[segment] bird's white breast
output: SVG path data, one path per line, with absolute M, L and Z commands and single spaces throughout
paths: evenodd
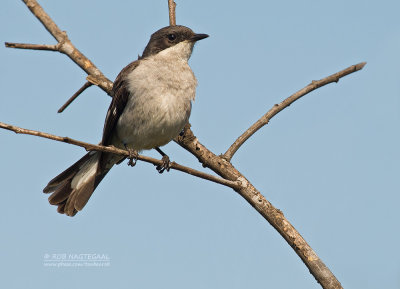
M 195 77 L 187 62 L 193 48 L 193 44 L 186 42 L 182 42 L 157 54 L 141 60 L 139 65 L 128 75 L 128 89 L 131 94 L 127 104 L 117 123 L 117 134 L 119 139 L 130 148 L 137 150 L 150 149 L 155 147 L 164 145 L 178 135 L 188 121 L 191 109 L 191 102 L 195 97 L 195 90 L 197 82 Z

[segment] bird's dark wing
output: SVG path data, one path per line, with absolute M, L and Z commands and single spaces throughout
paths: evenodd
M 118 120 L 124 109 L 127 103 L 129 97 L 129 93 L 127 79 L 128 74 L 134 70 L 138 65 L 140 60 L 138 60 L 133 62 L 128 65 L 120 72 L 115 81 L 113 85 L 112 94 L 112 100 L 108 110 L 105 122 L 103 131 L 103 135 L 101 145 L 109 145 L 111 142 L 114 130 Z

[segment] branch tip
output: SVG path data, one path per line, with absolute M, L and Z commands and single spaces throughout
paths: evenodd
M 368 62 L 362 62 L 358 64 L 356 64 L 356 69 L 357 71 L 363 69 L 364 67 L 367 63 Z

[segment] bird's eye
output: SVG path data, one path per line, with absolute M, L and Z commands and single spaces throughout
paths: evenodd
M 176 35 L 174 34 L 168 34 L 168 36 L 167 36 L 169 40 L 170 41 L 174 41 L 176 39 Z

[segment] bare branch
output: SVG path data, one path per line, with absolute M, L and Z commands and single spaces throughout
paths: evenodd
M 313 81 L 308 85 L 302 89 L 293 94 L 289 97 L 280 103 L 275 105 L 263 116 L 241 135 L 229 148 L 224 154 L 223 157 L 229 162 L 238 149 L 242 146 L 244 142 L 248 139 L 257 131 L 265 125 L 277 114 L 281 111 L 289 106 L 298 99 L 314 90 L 333 82 L 338 82 L 340 78 L 360 70 L 366 65 L 366 61 L 358 64 L 351 66 L 343 70 L 317 81 Z
M 175 4 L 174 0 L 168 0 L 169 14 L 169 20 L 170 26 L 175 26 L 176 24 L 176 2 Z
M 42 44 L 44 45 L 38 44 L 33 44 L 15 43 L 5 42 L 5 47 L 10 48 L 25 49 L 38 50 L 57 51 L 59 50 L 57 45 L 48 45 Z
M 324 289 L 343 289 L 340 283 L 329 269 L 312 249 L 300 234 L 290 223 L 279 209 L 275 208 L 242 174 L 227 160 L 214 154 L 203 145 L 198 140 L 190 129 L 190 125 L 185 126 L 184 134 L 176 139 L 176 142 L 189 152 L 196 156 L 201 163 L 225 179 L 234 180 L 240 180 L 242 185 L 233 189 L 238 193 L 267 220 L 289 244 L 308 268 L 310 272 L 321 285 Z
M 75 94 L 71 96 L 71 98 L 67 100 L 67 101 L 58 111 L 58 113 L 60 113 L 62 112 L 84 91 L 91 86 L 92 86 L 92 83 L 88 81 L 75 93 Z
M 24 134 L 36 136 L 53 140 L 66 143 L 85 148 L 88 151 L 99 151 L 117 154 L 129 157 L 129 151 L 116 148 L 117 147 L 109 146 L 96 145 L 69 138 L 70 137 L 62 137 L 38 131 L 26 129 L 0 122 L 0 128 L 12 131 L 18 134 Z M 171 162 L 170 168 L 204 179 L 227 186 L 232 188 L 236 188 L 240 186 L 240 182 L 228 180 L 215 176 L 181 165 L 175 162 Z M 162 165 L 163 161 L 142 155 L 139 155 L 137 159 L 158 166 Z

